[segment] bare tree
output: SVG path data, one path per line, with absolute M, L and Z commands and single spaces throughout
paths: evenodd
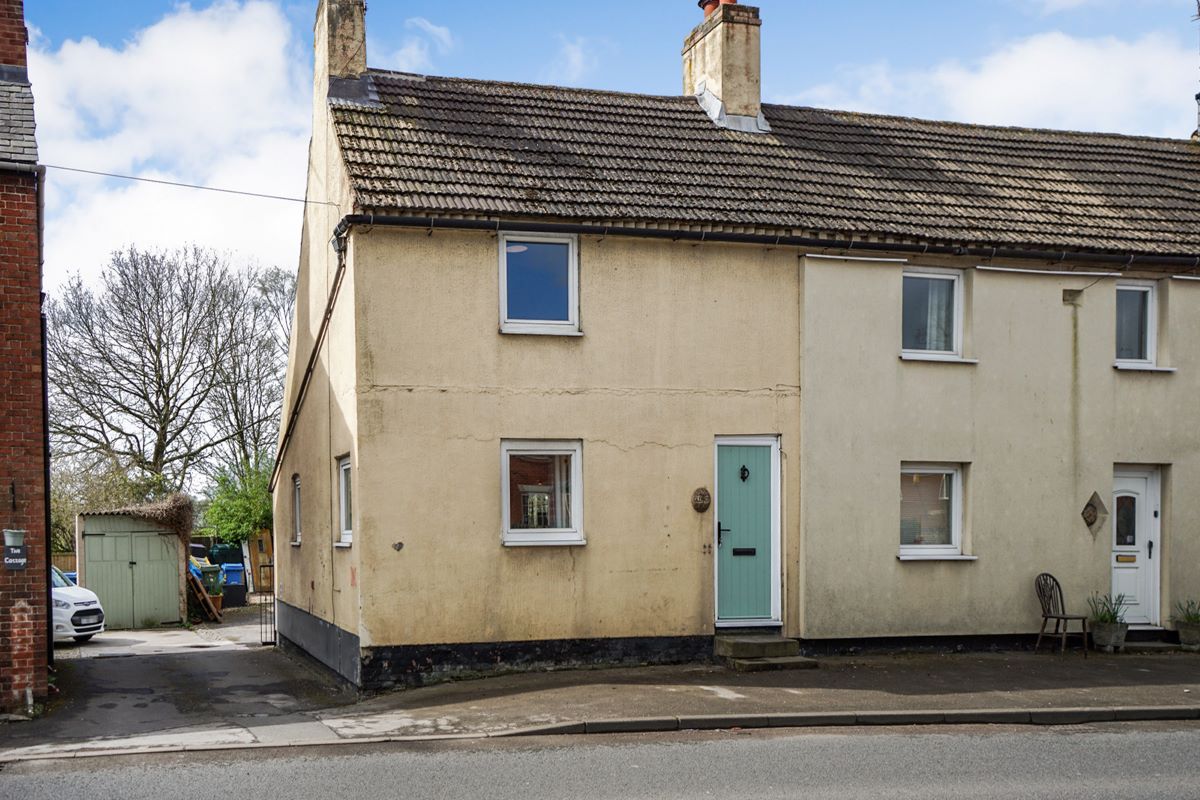
M 224 333 L 232 343 L 226 358 L 215 364 L 216 380 L 211 397 L 214 437 L 221 442 L 209 464 L 209 475 L 227 471 L 243 482 L 252 471 L 259 471 L 271 462 L 280 420 L 290 327 L 295 300 L 295 277 L 283 270 L 271 268 L 263 271 L 250 271 L 240 278 L 226 304 L 228 311 L 220 323 L 228 328 Z
M 51 393 L 51 432 L 56 454 L 68 458 L 84 457 L 122 464 L 138 481 L 151 483 L 155 494 L 184 489 L 193 469 L 234 433 L 228 430 L 213 434 L 218 408 L 212 401 L 219 383 L 230 380 L 215 367 L 228 361 L 239 345 L 238 331 L 230 323 L 231 304 L 243 288 L 220 255 L 197 247 L 169 252 L 149 252 L 132 248 L 114 254 L 95 291 L 85 285 L 77 274 L 68 284 L 62 296 L 49 304 L 48 356 Z
M 152 484 L 139 485 L 122 465 L 111 459 L 82 457 L 73 458 L 55 457 L 52 462 L 50 502 L 51 514 L 51 541 L 54 552 L 69 552 L 74 550 L 76 517 L 83 512 L 110 510 L 140 504 L 149 500 L 154 493 Z

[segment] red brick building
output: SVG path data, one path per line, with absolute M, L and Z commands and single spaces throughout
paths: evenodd
M 27 33 L 21 0 L 0 0 L 0 528 L 25 531 L 25 567 L 17 570 L 7 557 L 0 569 L 0 710 L 22 708 L 47 696 L 48 632 L 48 459 L 41 303 L 41 194 L 43 185 L 35 141 L 33 97 L 26 70 Z

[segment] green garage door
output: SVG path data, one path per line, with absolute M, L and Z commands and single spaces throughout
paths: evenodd
M 179 564 L 178 537 L 155 530 L 130 530 L 128 517 L 90 517 L 85 520 L 84 565 L 83 575 L 87 588 L 98 594 L 105 613 L 106 629 L 144 628 L 179 622 Z

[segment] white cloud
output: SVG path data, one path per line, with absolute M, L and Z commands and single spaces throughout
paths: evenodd
M 595 71 L 599 64 L 599 58 L 595 51 L 595 44 L 585 37 L 568 38 L 559 34 L 560 46 L 555 58 L 543 73 L 543 78 L 546 82 L 558 85 L 577 85 Z
M 386 54 L 380 62 L 383 66 L 404 72 L 429 73 L 434 69 L 433 51 L 439 55 L 446 55 L 456 48 L 457 42 L 449 28 L 437 25 L 422 17 L 406 19 L 405 28 L 417 32 L 405 37 L 400 46 L 387 53 L 387 48 L 380 48 Z
M 35 93 L 40 154 L 44 163 L 303 198 L 311 113 L 311 83 L 300 47 L 278 5 L 262 0 L 223 0 L 202 11 L 182 5 L 116 49 L 87 38 L 64 43 L 55 51 L 36 38 L 30 53 L 30 71 Z M 46 283 L 51 292 L 76 270 L 91 278 L 107 263 L 109 253 L 128 245 L 174 247 L 190 242 L 228 252 L 236 259 L 296 268 L 302 205 L 90 177 L 50 169 L 47 190 Z
M 440 53 L 450 52 L 455 47 L 455 40 L 449 28 L 437 25 L 421 17 L 407 19 L 405 24 L 407 28 L 421 30 L 435 43 Z
M 1195 56 L 1191 47 L 1171 37 L 1153 33 L 1131 41 L 1111 37 L 1088 39 L 1046 32 L 1011 43 L 971 64 L 947 62 L 925 69 L 898 72 L 884 63 L 843 67 L 837 80 L 785 97 L 784 101 L 836 108 L 990 124 L 1105 131 L 1180 138 L 1188 137 L 1195 126 Z
M 1095 0 L 1033 0 L 1034 4 L 1039 7 L 1042 14 L 1047 15 L 1073 10 L 1094 3 Z

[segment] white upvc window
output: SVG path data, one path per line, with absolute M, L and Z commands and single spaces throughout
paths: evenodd
M 301 480 L 299 475 L 293 475 L 293 482 L 292 504 L 293 518 L 293 532 L 291 544 L 299 546 L 302 540 L 301 487 Z
M 349 456 L 343 456 L 337 460 L 337 468 L 339 491 L 339 544 L 348 545 L 353 542 L 353 524 L 352 479 L 351 460 Z
M 501 444 L 502 526 L 502 541 L 507 546 L 568 546 L 585 544 L 582 493 L 582 443 L 578 440 L 503 440 Z
M 901 465 L 900 485 L 900 556 L 914 558 L 936 558 L 962 556 L 963 502 L 963 467 L 956 464 L 933 464 L 905 463 Z
M 902 327 L 902 355 L 934 360 L 961 360 L 963 353 L 963 276 L 962 271 L 932 268 L 909 268 L 903 272 Z
M 577 236 L 503 233 L 499 237 L 499 272 L 500 328 L 502 333 L 571 336 L 580 336 L 579 313 L 579 261 Z
M 1120 281 L 1116 287 L 1116 365 L 1121 366 L 1150 367 L 1156 365 L 1158 316 L 1157 303 L 1157 285 L 1150 281 Z

